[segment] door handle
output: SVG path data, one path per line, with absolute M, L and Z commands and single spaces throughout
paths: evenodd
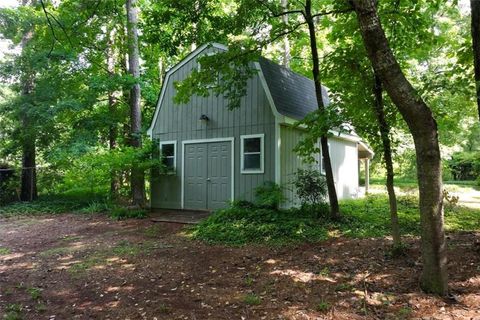
M 206 181 L 209 182 L 212 180 L 209 178 L 207 178 Z

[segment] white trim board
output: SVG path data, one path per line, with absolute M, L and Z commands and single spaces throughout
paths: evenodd
M 163 82 L 161 91 L 150 126 L 147 131 L 147 135 L 152 139 L 153 129 L 157 120 L 160 108 L 165 94 L 166 88 L 169 82 L 170 76 L 176 71 L 187 63 L 204 50 L 211 47 L 224 51 L 228 50 L 227 46 L 217 43 L 208 43 L 199 47 L 193 51 L 177 64 L 173 67 L 167 71 Z
M 264 166 L 265 153 L 264 142 L 265 134 L 261 133 L 263 134 L 257 134 L 241 135 L 240 138 L 240 173 L 243 174 L 264 174 L 264 170 L 265 164 Z M 260 169 L 258 170 L 245 170 L 244 167 L 244 140 L 251 138 L 260 138 Z
M 235 200 L 234 199 L 235 173 L 235 137 L 229 137 L 227 138 L 220 138 L 204 139 L 186 140 L 182 141 L 182 155 L 181 159 L 182 163 L 181 182 L 181 208 L 184 209 L 185 195 L 185 189 L 184 191 L 185 183 L 185 145 L 188 144 L 209 143 L 220 142 L 231 142 L 231 173 L 232 177 L 231 188 L 231 201 Z

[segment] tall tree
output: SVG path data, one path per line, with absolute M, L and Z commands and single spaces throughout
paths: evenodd
M 114 90 L 110 87 L 107 96 L 108 94 L 108 111 L 112 119 L 109 125 L 108 131 L 109 149 L 112 150 L 116 149 L 118 144 L 118 124 L 116 120 L 117 108 L 117 104 Z M 107 49 L 106 54 L 107 65 L 107 69 L 109 80 L 113 82 L 113 78 L 115 77 L 115 73 L 116 59 L 115 60 L 116 53 L 114 49 L 114 44 L 115 34 L 114 30 L 110 30 L 108 33 Z M 119 173 L 114 170 L 111 170 L 110 193 L 110 197 L 117 200 L 120 187 L 120 182 Z
M 21 138 L 22 150 L 21 187 L 20 199 L 23 201 L 32 201 L 37 198 L 36 151 L 36 136 L 34 127 L 32 123 L 33 120 L 31 116 L 32 112 L 33 102 L 30 97 L 34 88 L 34 73 L 27 58 L 22 59 L 22 70 L 20 78 L 21 94 L 21 105 L 20 109 L 22 128 L 22 134 Z M 24 31 L 20 45 L 23 56 L 27 56 L 28 47 L 33 37 L 33 28 L 29 28 Z M 34 5 L 34 0 L 22 0 L 22 6 Z
M 141 96 L 140 77 L 140 58 L 138 40 L 138 9 L 136 0 L 126 0 L 127 24 L 128 61 L 129 67 L 129 72 L 135 81 L 130 91 L 130 110 L 131 132 L 130 140 L 132 147 L 140 149 L 142 146 Z M 143 170 L 134 165 L 131 174 L 131 188 L 133 205 L 144 206 L 145 202 L 145 179 Z
M 480 120 L 480 0 L 470 0 L 471 8 L 471 31 L 473 51 L 474 63 L 474 74 L 476 85 L 476 95 L 478 112 L 479 122 Z
M 417 161 L 417 172 L 419 184 L 423 267 L 421 278 L 421 286 L 424 291 L 444 295 L 448 293 L 447 261 L 444 228 L 441 164 L 440 151 L 438 139 L 437 124 L 430 109 L 406 78 L 401 69 L 390 47 L 379 18 L 377 11 L 377 0 L 351 0 L 350 2 L 355 10 L 366 50 L 374 68 L 382 82 L 387 92 L 406 122 L 412 134 L 415 145 Z
M 382 148 L 386 171 L 387 171 L 386 184 L 389 200 L 392 234 L 394 250 L 400 250 L 402 245 L 399 224 L 396 196 L 394 186 L 394 172 L 392 154 L 392 145 L 390 137 L 391 129 L 386 118 L 383 97 L 383 87 L 379 76 L 374 71 L 373 92 L 375 101 L 373 105 L 379 129 L 382 142 Z
M 312 4 L 311 0 L 306 0 L 305 5 L 305 10 L 303 14 L 308 27 L 311 53 L 313 66 L 312 71 L 315 89 L 317 103 L 320 114 L 325 115 L 321 119 L 325 119 L 326 110 L 325 109 L 325 105 L 323 99 L 321 78 L 320 75 L 319 56 L 318 51 L 314 16 L 312 13 Z M 340 213 L 337 194 L 335 186 L 328 142 L 328 132 L 326 132 L 321 135 L 320 139 L 322 152 L 322 156 L 325 168 L 325 172 L 328 191 L 331 217 L 337 220 L 340 216 Z

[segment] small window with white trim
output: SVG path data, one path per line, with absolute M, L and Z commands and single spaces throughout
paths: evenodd
M 175 171 L 176 167 L 176 141 L 162 141 L 164 142 L 160 142 L 160 146 L 161 160 L 167 171 L 167 172 L 171 172 Z
M 264 134 L 257 134 L 255 135 L 245 135 L 241 136 L 241 172 L 246 174 L 249 173 L 256 174 L 264 173 Z
M 220 82 L 220 73 L 218 72 L 216 72 L 214 76 L 215 76 L 215 78 L 214 83 L 211 83 L 206 86 L 208 88 L 213 88 L 218 86 Z M 201 63 L 198 59 L 197 62 L 197 71 L 200 72 L 201 72 L 202 68 Z M 212 56 L 218 53 L 216 52 L 211 52 L 204 55 L 208 56 Z

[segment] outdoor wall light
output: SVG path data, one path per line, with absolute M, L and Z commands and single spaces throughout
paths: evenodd
M 208 116 L 204 114 L 203 113 L 199 119 L 200 122 L 204 123 L 208 123 L 209 119 L 210 120 Z

